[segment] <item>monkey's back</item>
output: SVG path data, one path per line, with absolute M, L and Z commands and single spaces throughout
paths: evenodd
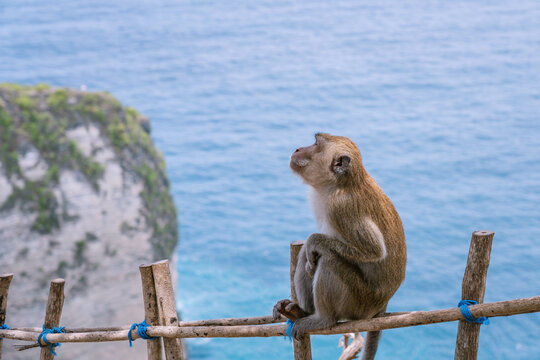
M 383 236 L 386 249 L 386 255 L 383 259 L 373 262 L 358 262 L 354 265 L 359 270 L 356 275 L 366 286 L 356 286 L 360 289 L 358 294 L 359 302 L 357 312 L 357 318 L 369 318 L 385 308 L 387 303 L 397 290 L 405 278 L 406 263 L 407 259 L 405 236 L 401 219 L 391 201 L 374 180 L 367 173 L 360 186 L 349 190 L 347 194 L 343 194 L 342 201 L 334 206 L 341 206 L 354 213 L 348 215 L 361 221 L 364 217 L 368 217 L 377 225 Z M 341 223 L 339 227 L 355 225 Z
M 373 205 L 365 208 L 365 215 L 369 216 L 376 224 L 383 234 L 387 251 L 387 256 L 379 262 L 373 264 L 371 271 L 375 273 L 377 282 L 381 288 L 382 296 L 387 296 L 388 301 L 399 287 L 405 278 L 406 264 L 407 260 L 405 234 L 401 219 L 392 202 L 375 181 L 375 180 L 368 175 L 366 189 L 371 189 L 371 191 L 364 191 L 363 198 L 370 196 L 373 198 L 368 203 Z

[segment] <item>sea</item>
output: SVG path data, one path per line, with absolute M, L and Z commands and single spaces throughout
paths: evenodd
M 126 105 L 134 107 L 151 119 L 153 141 L 164 154 L 179 219 L 180 241 L 176 251 L 178 272 L 177 305 L 184 320 L 270 315 L 275 301 L 289 296 L 289 244 L 317 231 L 307 196 L 308 188 L 289 168 L 289 156 L 297 147 L 312 144 L 314 132 L 323 132 L 350 137 L 360 148 L 366 168 L 393 202 L 403 220 L 408 246 L 407 278 L 390 302 L 388 311 L 434 310 L 455 307 L 461 298 L 461 287 L 472 231 L 489 229 L 495 232 L 485 295 L 486 303 L 540 295 L 540 3 L 535 0 L 419 1 L 288 0 L 170 1 L 155 0 L 75 1 L 0 0 L 0 81 L 27 84 L 47 83 L 56 86 L 110 92 Z M 480 332 L 479 359 L 540 359 L 540 313 L 494 318 Z M 451 359 L 454 353 L 457 322 L 384 330 L 378 353 L 378 359 Z M 290 340 L 279 338 L 188 339 L 190 359 L 293 359 Z M 312 336 L 313 359 L 337 359 L 341 352 L 337 336 Z

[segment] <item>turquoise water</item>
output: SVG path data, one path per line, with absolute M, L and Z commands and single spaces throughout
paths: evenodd
M 306 197 L 306 187 L 288 170 L 288 156 L 297 146 L 308 144 L 317 130 L 349 136 L 360 146 L 366 167 L 393 201 L 403 219 L 407 238 L 409 258 L 406 281 L 389 304 L 390 311 L 439 309 L 458 305 L 471 232 L 482 228 L 495 231 L 485 302 L 540 295 L 540 248 L 538 244 L 540 188 L 540 4 L 536 1 L 407 1 L 362 3 L 353 1 L 114 1 L 57 1 L 53 3 L 0 0 L 0 81 L 75 87 L 85 84 L 89 90 L 106 90 L 151 117 L 155 142 L 165 155 L 180 221 L 178 305 L 185 320 L 270 314 L 274 301 L 289 296 L 289 242 L 305 238 L 316 229 Z M 540 315 L 536 314 L 494 319 L 481 331 L 479 359 L 540 359 Z M 440 359 L 453 357 L 457 323 L 385 331 L 379 351 L 380 359 Z M 292 359 L 290 342 L 279 338 L 265 339 L 207 339 L 190 341 L 191 359 Z M 338 359 L 337 337 L 313 337 L 314 359 Z

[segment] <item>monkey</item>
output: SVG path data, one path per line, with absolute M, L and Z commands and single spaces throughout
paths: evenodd
M 389 301 L 404 280 L 407 259 L 405 237 L 402 221 L 391 201 L 364 168 L 360 152 L 355 143 L 348 138 L 317 132 L 314 145 L 299 148 L 291 155 L 290 164 L 292 171 L 301 177 L 310 187 L 310 197 L 316 221 L 320 231 L 309 236 L 299 253 L 294 282 L 298 302 L 294 303 L 288 299 L 277 301 L 272 313 L 276 319 L 283 315 L 294 321 L 290 335 L 297 341 L 311 331 L 331 327 L 341 320 L 355 320 L 372 318 L 385 312 Z M 367 333 L 362 356 L 363 360 L 374 359 L 382 331 L 372 331 Z

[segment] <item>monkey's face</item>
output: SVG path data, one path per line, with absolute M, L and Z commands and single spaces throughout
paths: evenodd
M 359 151 L 355 144 L 348 138 L 319 133 L 315 135 L 315 143 L 309 146 L 299 148 L 292 154 L 290 164 L 291 169 L 296 173 L 301 176 L 306 183 L 316 188 L 337 185 L 352 174 L 353 167 L 361 166 L 361 160 Z M 355 166 L 353 162 L 359 162 Z

